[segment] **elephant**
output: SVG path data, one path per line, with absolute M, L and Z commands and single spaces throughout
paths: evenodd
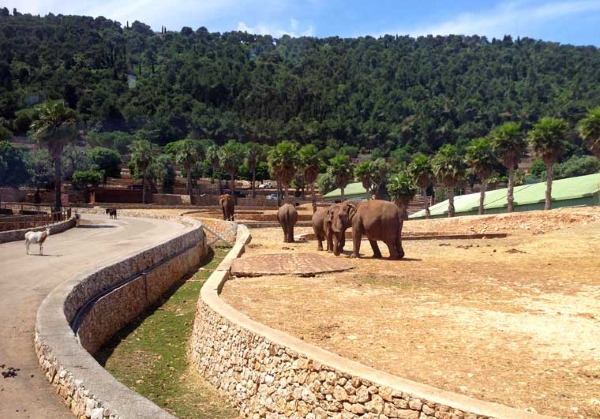
M 374 252 L 374 258 L 381 258 L 382 255 L 377 244 L 377 240 L 383 241 L 388 247 L 391 259 L 402 259 L 405 255 L 401 241 L 401 233 L 403 225 L 402 214 L 398 207 L 392 202 L 380 200 L 372 200 L 367 202 L 355 203 L 346 201 L 331 209 L 330 215 L 332 226 L 334 246 L 334 255 L 339 255 L 342 249 L 341 244 L 347 228 L 352 227 L 353 247 L 352 257 L 359 258 L 362 235 L 366 235 Z
M 223 220 L 234 221 L 234 210 L 236 202 L 235 197 L 229 194 L 224 194 L 219 196 L 219 204 L 222 210 L 223 216 Z
M 277 213 L 277 218 L 279 222 L 282 227 L 284 234 L 284 243 L 294 243 L 294 227 L 297 221 L 298 217 L 298 212 L 293 204 L 283 204 L 279 209 Z
M 333 241 L 331 227 L 331 221 L 328 214 L 329 208 L 319 208 L 313 213 L 312 220 L 312 225 L 316 238 L 318 242 L 318 251 L 323 251 L 323 241 L 326 240 L 326 251 L 333 251 Z

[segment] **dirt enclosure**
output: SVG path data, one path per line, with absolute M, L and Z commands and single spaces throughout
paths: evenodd
M 484 400 L 562 418 L 600 418 L 600 207 L 437 220 L 407 221 L 404 225 L 406 258 L 400 261 L 374 260 L 368 242 L 362 243 L 360 260 L 350 259 L 356 267 L 346 272 L 309 277 L 273 276 L 234 279 L 225 285 L 222 296 L 226 301 L 256 320 L 348 358 L 403 377 Z M 244 257 L 265 253 L 299 253 L 316 252 L 316 241 L 284 243 L 281 228 L 251 229 L 252 240 Z M 409 240 L 410 236 L 430 234 L 507 234 L 506 238 Z M 311 232 L 309 227 L 296 228 L 296 234 Z M 350 240 L 346 245 L 344 258 L 349 254 L 352 244 Z M 387 257 L 387 250 L 383 244 L 382 253 Z M 333 254 L 319 253 L 333 259 Z

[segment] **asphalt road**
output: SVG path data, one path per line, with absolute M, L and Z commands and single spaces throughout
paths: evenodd
M 0 379 L 0 419 L 22 418 L 69 418 L 74 416 L 58 397 L 41 372 L 34 350 L 34 327 L 37 310 L 44 298 L 59 284 L 83 271 L 181 233 L 188 228 L 176 221 L 169 221 L 126 217 L 111 221 L 107 216 L 83 214 L 80 226 L 59 234 L 49 236 L 44 245 L 44 256 L 38 256 L 39 245 L 30 245 L 30 255 L 26 255 L 24 241 L 0 244 L 0 371 L 4 374 Z M 17 369 L 15 377 L 11 375 Z

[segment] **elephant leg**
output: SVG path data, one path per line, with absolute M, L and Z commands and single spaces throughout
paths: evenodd
M 353 231 L 353 252 L 351 256 L 351 257 L 358 258 L 360 257 L 359 253 L 361 244 L 362 234 L 360 231 Z
M 405 255 L 405 253 L 403 249 L 402 244 L 401 238 L 400 237 L 397 243 L 398 255 L 398 259 L 402 259 Z
M 318 242 L 318 246 L 317 250 L 319 251 L 323 251 L 323 239 L 322 235 L 318 234 L 316 236 Z
M 389 255 L 390 260 L 395 260 L 400 258 L 399 254 L 398 243 L 394 241 L 395 242 L 385 242 L 388 248 L 390 257 Z
M 373 257 L 376 258 L 382 258 L 382 255 L 379 248 L 376 240 L 373 240 L 369 239 L 369 242 L 372 248 L 374 254 Z

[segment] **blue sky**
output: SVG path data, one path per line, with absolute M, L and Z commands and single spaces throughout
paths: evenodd
M 158 30 L 164 25 L 169 30 L 179 31 L 184 25 L 196 29 L 203 25 L 213 32 L 239 30 L 261 34 L 322 37 L 332 36 L 353 37 L 369 35 L 377 37 L 386 34 L 418 36 L 422 35 L 471 34 L 500 38 L 507 34 L 568 44 L 600 46 L 600 0 L 443 0 L 423 0 L 419 1 L 391 0 L 182 0 L 175 1 L 137 0 L 3 0 L 3 5 L 12 10 L 15 6 L 21 13 L 42 14 L 53 13 L 101 16 L 124 23 L 139 20 Z

